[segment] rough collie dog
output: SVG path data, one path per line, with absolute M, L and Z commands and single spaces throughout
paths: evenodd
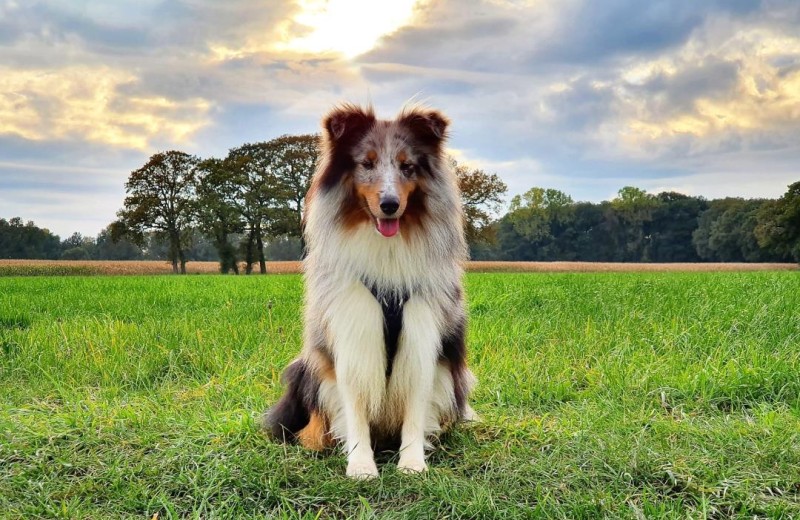
M 425 450 L 431 438 L 458 420 L 475 417 L 466 400 L 475 379 L 465 364 L 465 336 L 466 320 L 462 287 L 462 263 L 467 257 L 460 198 L 456 178 L 443 151 L 448 121 L 440 112 L 419 107 L 405 108 L 395 120 L 377 120 L 372 110 L 344 104 L 324 117 L 320 159 L 306 199 L 305 232 L 307 255 L 305 262 L 305 327 L 303 352 L 284 371 L 285 394 L 266 415 L 266 424 L 276 437 L 320 451 L 341 441 L 348 457 L 347 475 L 358 479 L 378 476 L 373 446 L 400 445 L 398 468 L 406 473 L 426 471 Z

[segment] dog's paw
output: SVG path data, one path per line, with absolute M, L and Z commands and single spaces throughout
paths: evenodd
M 427 471 L 428 467 L 424 459 L 404 459 L 402 456 L 398 464 L 398 471 L 405 474 L 412 474 L 423 473 Z
M 346 472 L 347 476 L 354 479 L 365 480 L 376 478 L 379 476 L 377 467 L 374 461 L 370 460 L 350 460 L 348 464 Z
M 480 417 L 469 405 L 465 405 L 467 406 L 462 414 L 462 420 L 466 422 L 482 422 Z

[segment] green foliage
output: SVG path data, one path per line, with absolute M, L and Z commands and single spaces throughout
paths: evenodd
M 396 472 L 397 454 L 380 455 L 381 480 L 354 482 L 344 478 L 345 458 L 338 452 L 322 455 L 274 443 L 257 430 L 257 416 L 281 394 L 280 372 L 301 348 L 301 277 L 56 277 L 0 279 L 0 512 L 10 518 L 231 518 L 793 518 L 800 516 L 800 388 L 797 340 L 800 335 L 800 280 L 794 272 L 755 273 L 577 274 L 472 274 L 465 279 L 470 312 L 469 361 L 480 381 L 472 400 L 483 422 L 455 428 L 431 455 L 429 474 L 409 477 Z
M 88 260 L 91 258 L 88 250 L 84 247 L 74 247 L 64 251 L 61 256 L 61 259 L 66 260 Z
M 558 190 L 535 187 L 524 194 L 513 197 L 508 212 L 491 226 L 498 237 L 497 244 L 472 248 L 473 258 L 491 260 L 642 262 L 694 262 L 702 260 L 724 262 L 779 262 L 788 260 L 790 250 L 770 237 L 791 236 L 793 223 L 792 203 L 776 201 L 729 199 L 711 201 L 668 191 L 653 196 L 638 188 L 628 186 L 621 189 L 615 199 L 597 204 L 585 202 L 576 203 L 566 194 Z M 757 238 L 757 222 L 761 230 L 761 244 Z
M 518 234 L 530 241 L 538 241 L 553 237 L 553 224 L 567 222 L 572 217 L 571 212 L 573 201 L 568 195 L 558 190 L 534 187 L 521 196 L 517 195 L 512 199 L 509 212 L 509 220 Z
M 266 272 L 264 248 L 264 238 L 285 235 L 300 236 L 303 203 L 317 159 L 319 138 L 316 134 L 315 135 L 283 136 L 267 142 L 247 144 L 230 150 L 228 161 L 240 161 L 236 176 L 239 188 L 235 201 L 246 227 L 247 234 L 244 245 L 248 274 L 254 261 L 259 261 L 261 274 Z
M 0 217 L 0 258 L 11 259 L 58 259 L 61 253 L 59 238 L 48 230 L 37 227 L 32 221 L 25 223 L 18 216 L 7 220 Z
M 790 185 L 786 193 L 776 201 L 769 201 L 763 205 L 756 216 L 757 224 L 754 231 L 759 245 L 768 249 L 780 256 L 791 256 L 796 262 L 800 262 L 800 181 Z
M 267 142 L 268 146 L 274 150 L 275 158 L 271 168 L 279 180 L 281 187 L 281 192 L 288 202 L 288 211 L 280 215 L 280 221 L 273 224 L 274 234 L 302 237 L 302 217 L 304 201 L 318 160 L 320 135 L 316 134 L 307 134 L 303 135 L 285 135 Z
M 113 223 L 98 234 L 91 249 L 92 253 L 92 259 L 99 260 L 138 260 L 143 258 L 143 253 L 142 249 L 130 240 L 126 238 L 119 228 L 120 223 Z
M 472 169 L 464 165 L 459 165 L 455 159 L 451 157 L 450 161 L 458 180 L 465 220 L 465 234 L 468 243 L 473 246 L 484 243 L 493 243 L 497 240 L 494 231 L 490 225 L 494 215 L 500 211 L 504 196 L 507 191 L 507 185 L 494 173 L 487 173 L 481 169 Z
M 118 214 L 120 223 L 116 229 L 124 229 L 126 237 L 143 246 L 146 232 L 153 232 L 165 238 L 169 244 L 169 258 L 173 265 L 173 270 L 177 273 L 180 265 L 180 272 L 185 273 L 186 256 L 185 251 L 190 244 L 189 230 L 195 221 L 196 204 L 195 189 L 195 178 L 199 159 L 178 150 L 154 154 L 144 166 L 132 172 L 125 186 L 127 195 L 124 202 L 124 207 Z
M 699 216 L 709 207 L 705 199 L 692 197 L 673 192 L 661 192 L 657 197 L 659 204 L 654 208 L 649 220 L 643 223 L 646 242 L 643 256 L 653 262 L 696 262 L 701 259 L 692 241 L 692 233 L 697 229 Z
M 697 230 L 693 232 L 693 241 L 700 257 L 706 260 L 723 262 L 776 261 L 786 260 L 785 256 L 775 254 L 759 246 L 755 233 L 758 215 L 762 207 L 769 202 L 765 200 L 747 200 L 736 198 L 728 198 L 711 201 L 708 209 L 700 217 Z
M 197 218 L 201 231 L 211 237 L 220 259 L 220 269 L 222 273 L 238 272 L 237 246 L 231 240 L 244 231 L 245 223 L 237 203 L 240 187 L 239 185 L 247 159 L 229 157 L 223 160 L 214 158 L 203 161 L 199 164 L 196 180 L 197 208 Z
M 654 211 L 661 204 L 658 198 L 636 187 L 626 186 L 619 190 L 618 196 L 610 202 L 619 220 L 620 233 L 621 237 L 620 244 L 623 248 L 623 261 L 650 261 L 645 253 L 647 242 L 645 234 L 645 224 L 651 222 Z

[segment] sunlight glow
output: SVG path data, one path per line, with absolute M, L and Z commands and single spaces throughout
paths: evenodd
M 209 122 L 207 116 L 212 104 L 205 100 L 197 98 L 176 101 L 157 96 L 126 96 L 119 88 L 134 84 L 138 79 L 129 72 L 111 68 L 71 67 L 58 70 L 16 70 L 0 67 L 0 134 L 16 135 L 28 140 L 80 140 L 127 148 L 144 149 L 148 147 L 152 139 L 159 138 L 178 143 L 184 142 Z
M 283 50 L 313 53 L 333 52 L 351 58 L 364 53 L 374 48 L 379 39 L 410 23 L 413 17 L 418 0 L 393 0 L 384 2 L 372 0 L 299 0 L 301 12 L 294 17 L 292 26 L 287 31 L 286 42 L 278 45 Z M 309 30 L 305 35 L 293 36 L 298 25 Z
M 727 41 L 718 55 L 705 56 L 687 50 L 687 56 L 678 56 L 672 60 L 660 59 L 636 65 L 623 73 L 623 77 L 631 84 L 638 85 L 656 76 L 668 77 L 678 73 L 684 67 L 699 68 L 704 60 L 736 63 L 736 82 L 729 90 L 698 98 L 686 109 L 678 113 L 660 113 L 643 102 L 630 102 L 635 110 L 628 122 L 624 135 L 636 148 L 644 143 L 684 136 L 703 139 L 710 136 L 734 133 L 739 134 L 789 126 L 800 118 L 800 71 L 782 65 L 786 57 L 800 55 L 800 38 L 790 38 L 758 30 L 751 32 L 741 32 Z

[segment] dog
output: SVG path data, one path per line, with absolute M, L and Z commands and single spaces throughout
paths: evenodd
M 406 474 L 427 471 L 425 455 L 432 439 L 458 421 L 477 419 L 467 400 L 476 379 L 466 365 L 465 337 L 467 321 L 462 285 L 463 265 L 468 256 L 457 178 L 444 151 L 449 120 L 438 111 L 419 106 L 406 106 L 393 121 L 376 119 L 373 109 L 348 104 L 335 107 L 322 121 L 321 154 L 306 198 L 304 228 L 308 256 L 304 259 L 305 287 L 304 340 L 302 352 L 283 372 L 284 396 L 265 414 L 266 426 L 276 438 L 320 451 L 342 443 L 348 459 L 346 475 L 359 479 L 379 476 L 373 453 L 376 446 L 399 445 L 398 469 Z

